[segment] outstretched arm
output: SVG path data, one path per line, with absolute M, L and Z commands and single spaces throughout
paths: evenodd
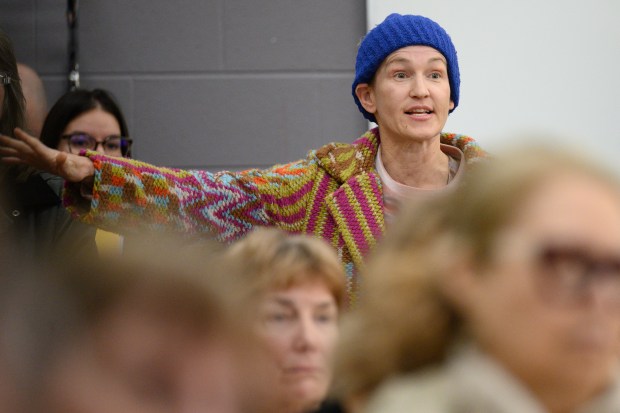
M 48 147 L 41 142 L 36 138 L 28 134 L 21 129 L 16 128 L 15 133 L 16 139 L 0 135 L 0 154 L 3 162 L 11 164 L 27 164 L 37 169 L 51 173 L 62 177 L 69 182 L 81 182 L 85 179 L 92 177 L 95 170 L 92 162 L 89 158 L 59 151 Z

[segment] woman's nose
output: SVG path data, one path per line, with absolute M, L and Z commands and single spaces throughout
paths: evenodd
M 301 319 L 297 328 L 294 345 L 296 349 L 301 349 L 305 350 L 316 347 L 319 340 L 319 336 L 320 334 L 316 325 L 311 319 Z
M 415 97 L 419 98 L 426 97 L 429 95 L 428 89 L 424 78 L 420 76 L 415 76 L 411 78 L 410 87 L 410 91 L 409 93 L 410 97 Z
M 95 146 L 94 150 L 102 154 L 105 154 L 105 151 L 103 142 L 98 142 L 98 140 L 95 144 Z

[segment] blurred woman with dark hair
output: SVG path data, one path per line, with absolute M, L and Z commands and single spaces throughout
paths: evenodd
M 53 257 L 61 251 L 72 251 L 77 254 L 96 254 L 94 238 L 95 229 L 72 219 L 64 208 L 60 197 L 64 180 L 59 177 L 44 172 L 40 172 L 24 165 L 10 166 L 3 163 L 0 167 L 0 231 L 9 235 L 12 239 L 26 255 L 36 259 Z M 10 38 L 0 29 L 0 133 L 11 137 L 16 126 L 23 129 L 25 120 L 24 97 L 15 56 Z

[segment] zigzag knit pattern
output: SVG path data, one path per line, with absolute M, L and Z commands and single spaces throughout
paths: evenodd
M 187 234 L 200 234 L 226 242 L 235 241 L 257 226 L 277 226 L 289 232 L 313 234 L 325 239 L 336 248 L 349 277 L 348 287 L 350 300 L 354 300 L 357 289 L 356 271 L 363 265 L 363 259 L 374 246 L 384 231 L 383 203 L 381 184 L 374 166 L 380 138 L 378 128 L 367 132 L 352 144 L 330 144 L 309 153 L 305 159 L 263 170 L 254 169 L 236 173 L 228 172 L 211 173 L 158 167 L 131 159 L 107 157 L 91 151 L 86 154 L 93 162 L 95 169 L 93 198 L 90 205 L 85 206 L 77 185 L 66 185 L 64 203 L 76 217 L 102 228 L 122 233 L 145 231 L 169 231 Z M 485 155 L 472 138 L 463 135 L 441 134 L 442 143 L 457 146 L 464 152 L 467 162 L 475 161 Z

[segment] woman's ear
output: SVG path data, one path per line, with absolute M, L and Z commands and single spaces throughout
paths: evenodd
M 360 102 L 366 111 L 374 115 L 376 111 L 376 105 L 374 99 L 374 94 L 371 86 L 367 83 L 361 83 L 356 86 L 355 93 Z

